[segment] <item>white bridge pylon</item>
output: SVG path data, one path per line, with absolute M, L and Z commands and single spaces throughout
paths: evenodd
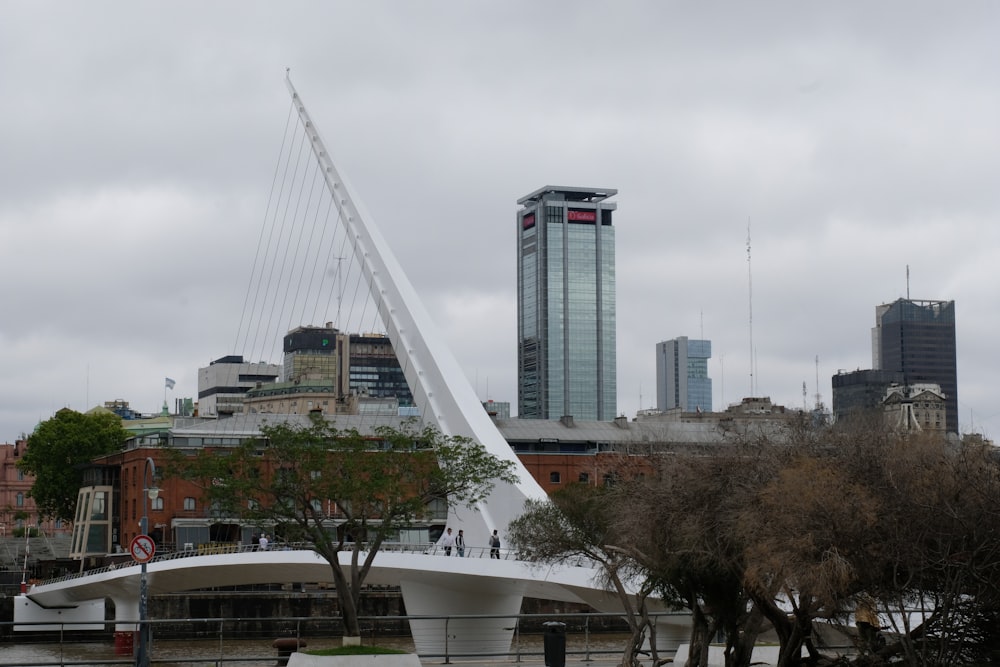
M 464 528 L 469 544 L 486 544 L 488 535 L 495 529 L 503 532 L 511 520 L 520 514 L 527 499 L 546 499 L 546 494 L 513 452 L 486 412 L 467 378 L 441 337 L 418 296 L 376 225 L 334 164 L 317 128 L 290 79 L 285 79 L 295 108 L 305 131 L 352 247 L 413 396 L 425 420 L 436 426 L 444 435 L 468 437 L 481 444 L 492 454 L 515 465 L 519 480 L 516 485 L 498 484 L 488 499 L 472 511 L 457 507 L 451 518 L 456 528 Z
M 522 511 L 526 500 L 545 500 L 548 496 L 524 467 L 487 414 L 469 382 L 443 340 L 388 245 L 334 165 L 316 127 L 289 79 L 289 91 L 358 262 L 423 419 L 446 435 L 468 437 L 484 446 L 492 455 L 512 463 L 520 480 L 515 484 L 498 483 L 488 498 L 471 509 L 459 507 L 449 516 L 449 526 L 465 529 L 467 545 L 486 545 L 493 529 L 502 532 Z M 590 567 L 550 566 L 505 559 L 447 557 L 380 550 L 366 583 L 399 586 L 409 615 L 518 615 L 523 596 L 588 604 L 604 612 L 622 611 L 621 603 L 600 585 L 599 573 Z M 285 582 L 333 582 L 329 564 L 311 550 L 186 556 L 154 561 L 148 565 L 148 587 L 151 595 L 215 586 Z M 138 608 L 140 568 L 134 565 L 36 585 L 15 601 L 15 623 L 65 621 L 73 608 L 79 612 L 74 621 L 93 612 L 97 624 L 104 620 L 103 599 L 114 600 L 116 629 L 123 632 L 135 631 Z M 509 650 L 513 634 L 512 625 L 498 618 L 480 618 L 449 625 L 449 650 L 455 653 L 499 653 Z M 410 623 L 418 653 L 442 655 L 444 621 L 417 620 Z M 341 566 L 348 565 L 351 553 L 341 553 Z

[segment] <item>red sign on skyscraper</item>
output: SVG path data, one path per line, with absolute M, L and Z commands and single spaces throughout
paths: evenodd
M 573 222 L 596 222 L 596 211 L 589 211 L 569 210 L 567 213 L 567 220 Z

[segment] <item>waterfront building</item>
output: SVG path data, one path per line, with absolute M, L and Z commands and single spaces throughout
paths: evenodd
M 657 399 L 657 409 L 662 412 L 677 408 L 690 412 L 701 411 L 712 412 L 712 382 L 708 374 L 708 360 L 711 356 L 711 342 L 707 340 L 689 340 L 685 335 L 677 338 L 660 342 L 656 345 Z
M 832 391 L 832 410 L 835 421 L 843 420 L 860 413 L 880 410 L 889 388 L 905 384 L 905 376 L 902 372 L 867 369 L 860 369 L 849 372 L 841 371 L 831 377 Z
M 325 327 L 297 327 L 284 336 L 284 358 L 282 381 L 297 383 L 324 381 L 328 386 L 328 390 L 341 401 L 351 394 L 376 399 L 394 399 L 399 407 L 413 406 L 412 394 L 390 340 L 386 335 L 374 333 L 345 334 L 327 323 Z
M 911 300 L 902 298 L 876 307 L 876 324 L 872 331 L 873 369 L 900 372 L 904 374 L 904 384 L 937 384 L 944 393 L 946 409 L 946 431 L 952 433 L 959 433 L 957 390 L 957 363 L 955 309 L 954 301 Z
M 294 382 L 309 378 L 331 380 L 335 393 L 348 394 L 349 378 L 346 365 L 348 337 L 330 324 L 323 327 L 311 326 L 301 326 L 291 330 L 283 337 L 283 347 L 284 355 L 280 382 Z
M 261 384 L 274 383 L 280 375 L 279 365 L 262 362 L 248 362 L 240 355 L 228 355 L 212 361 L 209 366 L 198 369 L 198 415 L 205 417 L 226 416 L 242 412 L 242 402 L 247 391 Z
M 882 403 L 886 422 L 897 431 L 906 432 L 935 432 L 944 433 L 946 429 L 946 403 L 944 394 L 937 384 L 914 384 L 913 385 L 895 386 L 889 388 Z
M 398 407 L 405 408 L 413 406 L 413 397 L 401 367 L 389 338 L 385 334 L 368 333 L 364 334 L 350 334 L 347 347 L 348 361 L 349 389 L 350 393 L 369 397 L 373 399 L 394 399 Z
M 24 536 L 24 531 L 32 529 L 40 530 L 47 535 L 70 533 L 70 527 L 62 521 L 42 517 L 30 493 L 35 478 L 23 472 L 16 466 L 27 450 L 27 440 L 20 439 L 12 443 L 0 443 L 0 537 L 9 537 Z
M 250 543 L 250 536 L 260 527 L 243 523 L 240 518 L 223 516 L 204 504 L 199 486 L 175 476 L 146 480 L 160 489 L 156 500 L 144 500 L 144 475 L 147 457 L 153 458 L 158 472 L 166 469 L 165 451 L 192 451 L 203 447 L 224 450 L 260 436 L 262 426 L 283 423 L 306 426 L 310 417 L 304 411 L 297 414 L 249 413 L 222 419 L 176 418 L 169 431 L 136 436 L 128 441 L 124 450 L 95 460 L 80 491 L 72 557 L 94 561 L 109 553 L 122 552 L 136 535 L 146 502 L 150 533 L 163 549 L 198 549 L 214 543 Z M 676 410 L 629 420 L 623 416 L 610 421 L 578 420 L 567 416 L 556 421 L 494 417 L 493 422 L 531 476 L 549 493 L 571 482 L 604 485 L 640 473 L 649 462 L 643 455 L 657 452 L 707 454 L 748 434 L 779 440 L 791 425 L 802 419 L 801 413 L 772 404 L 767 397 L 746 399 L 722 412 L 687 413 Z M 385 412 L 336 415 L 337 428 L 358 430 L 363 436 L 376 438 L 380 426 L 401 429 L 409 417 Z M 418 533 L 437 534 L 444 527 L 445 512 L 433 513 L 413 529 Z M 322 503 L 333 526 L 341 518 L 334 503 Z
M 616 418 L 615 241 L 612 219 L 617 204 L 608 201 L 618 190 L 571 187 L 544 186 L 518 200 L 517 227 L 518 416 L 523 419 L 558 419 L 567 415 L 583 420 L 610 420 Z
M 243 412 L 251 414 L 307 414 L 315 411 L 324 414 L 351 414 L 349 395 L 341 393 L 336 386 L 335 380 L 328 378 L 307 378 L 290 381 L 271 383 L 248 390 L 243 398 Z
M 506 401 L 495 401 L 491 399 L 483 402 L 483 407 L 491 417 L 501 419 L 509 419 L 511 416 L 510 403 Z
M 119 476 L 128 474 L 122 463 L 124 453 L 117 453 L 99 459 L 83 470 L 82 485 L 78 492 L 69 557 L 76 560 L 83 560 L 85 566 L 94 567 L 101 563 L 97 560 L 106 554 L 124 552 L 130 541 L 138 532 L 138 520 L 136 516 L 136 504 L 142 502 L 143 493 L 141 485 L 136 491 L 134 474 L 132 487 L 122 483 Z M 159 545 L 163 540 L 162 526 L 151 523 L 149 533 Z M 125 524 L 132 527 L 127 536 L 122 534 L 123 521 L 129 521 L 128 503 L 126 497 L 130 497 L 132 510 L 131 521 Z M 142 512 L 140 508 L 137 516 L 141 518 Z

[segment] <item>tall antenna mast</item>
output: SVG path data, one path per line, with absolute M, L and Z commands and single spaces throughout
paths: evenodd
M 822 404 L 821 401 L 821 395 L 819 389 L 819 358 L 817 354 L 815 358 L 816 376 L 816 395 L 815 393 L 816 410 L 820 410 Z
M 750 396 L 755 396 L 754 379 L 754 359 L 755 355 L 753 341 L 753 325 L 752 302 L 752 279 L 751 246 L 750 219 L 748 216 L 747 227 L 747 240 L 746 245 L 748 269 L 748 278 L 749 332 L 750 366 Z
M 337 301 L 337 327 L 346 330 L 345 324 L 341 321 L 341 309 L 343 297 L 342 264 L 345 257 L 334 257 L 337 261 L 336 277 Z
M 725 406 L 725 383 L 724 360 L 724 353 L 722 353 L 719 358 L 720 372 L 720 380 L 721 384 L 720 388 L 720 411 L 722 410 L 721 406 Z
M 906 296 L 907 300 L 910 300 L 910 275 L 909 266 L 907 263 L 906 268 Z

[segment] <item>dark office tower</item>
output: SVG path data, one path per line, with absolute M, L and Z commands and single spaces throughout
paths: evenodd
M 840 421 L 876 411 L 883 413 L 883 402 L 886 398 L 890 387 L 907 384 L 903 372 L 867 369 L 853 371 L 841 371 L 831 377 L 832 391 L 832 410 L 835 420 Z
M 333 393 L 341 397 L 351 394 L 373 398 L 396 398 L 400 407 L 413 406 L 412 395 L 388 337 L 382 334 L 345 334 L 328 323 L 325 327 L 305 326 L 290 330 L 283 339 L 285 352 L 282 380 L 286 382 L 309 380 L 328 380 Z
M 349 339 L 349 386 L 351 391 L 375 398 L 397 398 L 399 407 L 408 407 L 413 405 L 412 394 L 388 336 L 381 334 L 350 334 Z
M 291 330 L 283 338 L 284 357 L 281 378 L 281 382 L 292 382 L 305 379 L 326 379 L 335 381 L 337 394 L 347 394 L 346 356 L 347 336 L 332 326 L 331 322 L 324 327 L 312 326 L 301 326 Z
M 545 186 L 518 200 L 517 226 L 518 234 L 518 417 L 555 420 L 565 416 L 581 420 L 613 420 L 616 416 L 615 250 L 612 217 L 617 204 L 606 201 L 618 190 Z
M 945 395 L 946 413 L 946 431 L 958 434 L 956 334 L 954 301 L 922 301 L 899 299 L 893 303 L 876 306 L 876 325 L 873 330 L 873 366 L 875 370 L 895 371 L 903 373 L 906 383 L 932 383 L 940 386 Z

